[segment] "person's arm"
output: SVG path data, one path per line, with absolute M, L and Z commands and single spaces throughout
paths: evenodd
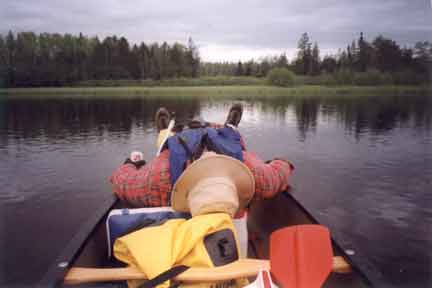
M 115 170 L 110 178 L 112 185 L 113 192 L 122 200 L 135 207 L 150 207 L 167 206 L 169 202 L 168 195 L 172 187 L 170 180 L 169 167 L 169 154 L 168 150 L 165 150 L 157 157 L 150 161 L 145 165 L 138 169 L 133 163 L 125 163 Z
M 255 194 L 254 198 L 258 200 L 261 199 L 270 198 L 281 192 L 285 191 L 289 186 L 289 177 L 294 169 L 292 164 L 285 160 L 276 159 L 266 163 L 258 157 L 255 153 L 247 151 L 243 151 L 244 163 L 251 171 L 255 180 Z
M 133 163 L 129 163 L 126 160 L 124 164 L 123 164 L 114 171 L 110 178 L 110 183 L 111 181 L 113 191 L 116 196 L 124 202 L 128 197 L 128 192 L 130 192 L 130 180 L 133 176 L 137 174 L 137 169 Z M 143 171 L 146 170 L 147 167 L 142 167 Z

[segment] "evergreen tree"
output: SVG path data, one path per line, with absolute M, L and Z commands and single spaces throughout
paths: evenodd
M 251 60 L 246 63 L 245 76 L 252 76 L 254 73 L 254 64 L 253 60 Z
M 315 42 L 313 47 L 312 54 L 312 75 L 319 75 L 320 73 L 320 53 L 319 49 L 318 44 L 319 43 Z
M 139 47 L 135 44 L 134 46 L 133 44 L 132 50 L 130 54 L 130 64 L 129 71 L 133 79 L 137 80 L 143 78 L 141 62 L 140 56 L 140 52 Z
M 137 60 L 139 64 L 140 74 L 142 79 L 145 79 L 150 78 L 151 74 L 150 73 L 151 67 L 150 56 L 150 52 L 147 46 L 145 43 L 141 43 L 139 47 L 138 55 Z
M 312 44 L 309 42 L 307 46 L 307 47 L 304 60 L 304 67 L 305 75 L 309 75 L 312 74 L 313 61 L 312 54 Z
M 161 67 L 162 63 L 162 57 L 160 49 L 157 43 L 155 43 L 151 45 L 150 49 L 151 65 L 150 74 L 152 79 L 156 80 L 160 80 L 162 77 L 162 71 Z
M 0 87 L 6 87 L 7 81 L 7 69 L 8 65 L 7 58 L 7 50 L 5 40 L 4 40 L 2 35 L 0 33 Z
M 414 69 L 419 73 L 427 75 L 428 73 L 428 78 L 432 77 L 432 44 L 427 41 L 420 41 L 415 44 L 413 52 Z
M 356 41 L 353 40 L 351 44 L 351 65 L 350 69 L 353 71 L 355 71 L 357 66 L 358 66 L 358 61 L 359 51 L 356 44 Z
M 118 42 L 114 45 L 118 46 L 114 49 L 117 51 L 115 59 L 115 64 L 116 62 L 118 76 L 116 78 L 118 77 L 122 79 L 126 79 L 130 78 L 131 74 L 130 71 L 134 70 L 133 69 L 133 65 L 131 55 L 130 47 L 128 41 L 123 37 L 121 37 Z
M 286 56 L 286 53 L 284 53 L 280 55 L 276 62 L 276 66 L 279 68 L 287 68 L 289 63 L 288 64 L 288 60 Z
M 281 67 L 295 70 L 298 74 L 309 75 L 318 75 L 322 70 L 331 73 L 347 70 L 364 72 L 371 68 L 375 68 L 382 72 L 391 73 L 399 83 L 404 83 L 404 78 L 411 79 L 409 83 L 418 83 L 419 79 L 427 81 L 432 69 L 432 46 L 428 41 L 419 42 L 413 47 L 401 47 L 393 40 L 379 36 L 371 44 L 366 41 L 362 33 L 357 41 L 352 42 L 345 50 L 340 50 L 337 56 L 326 56 L 321 63 L 319 46 L 316 41 L 312 46 L 308 33 L 303 33 L 299 41 L 297 57 L 291 67 L 285 54 L 261 58 L 258 62 L 251 60 L 245 63 L 237 62 L 201 63 L 198 49 L 190 37 L 186 46 L 178 43 L 160 45 L 156 43 L 148 46 L 143 42 L 131 46 L 126 38 L 113 35 L 100 40 L 96 37 L 89 38 L 84 35 L 58 34 L 23 32 L 15 34 L 10 31 L 5 35 L 0 35 L 0 86 L 50 86 L 71 84 L 81 81 L 96 79 L 104 80 L 135 79 L 161 79 L 173 77 L 197 77 L 201 75 L 241 75 L 264 77 L 272 68 Z
M 271 68 L 271 66 L 268 60 L 266 59 L 264 59 L 261 63 L 260 67 L 260 71 L 259 75 L 262 77 L 266 77 Z
M 77 51 L 76 58 L 77 80 L 85 80 L 89 78 L 88 73 L 88 60 L 90 56 L 88 47 L 89 47 L 88 39 L 85 38 L 82 33 L 80 33 L 77 40 Z
M 326 72 L 327 73 L 334 73 L 337 69 L 337 62 L 335 58 L 330 56 L 325 56 L 323 60 L 321 66 L 321 70 Z
M 378 36 L 373 42 L 374 49 L 376 54 L 376 66 L 380 71 L 385 72 L 394 72 L 399 70 L 401 61 L 402 52 L 400 48 L 396 43 L 396 42 L 390 39 L 385 38 L 382 36 Z
M 360 32 L 360 37 L 358 41 L 358 50 L 359 48 L 358 57 L 358 64 L 359 70 L 360 72 L 364 72 L 367 70 L 368 66 L 371 56 L 370 49 L 368 43 L 364 40 L 363 36 L 363 32 Z
M 190 38 L 189 36 L 187 54 L 186 52 L 187 57 L 186 57 L 189 67 L 190 65 L 191 76 L 194 77 L 198 77 L 199 75 L 200 57 L 198 49 L 194 43 L 191 37 Z
M 167 43 L 165 42 L 164 41 L 160 48 L 161 62 L 161 78 L 170 78 L 172 77 L 172 73 L 170 68 L 169 57 L 169 51 L 168 53 L 169 48 Z
M 237 76 L 242 76 L 244 75 L 243 66 L 241 61 L 239 61 L 237 67 L 235 74 Z
M 175 43 L 171 49 L 170 58 L 171 67 L 170 68 L 172 72 L 172 76 L 175 77 L 181 77 L 184 73 L 185 75 L 185 64 L 184 60 L 185 56 L 184 57 L 185 51 L 184 46 L 178 43 Z
M 344 66 L 350 70 L 352 70 L 353 66 L 353 58 L 351 50 L 351 46 L 349 44 L 347 47 L 346 57 L 346 61 Z
M 7 56 L 6 56 L 8 64 L 7 67 L 7 79 L 6 81 L 7 85 L 15 85 L 15 60 L 14 62 L 15 54 L 15 40 L 12 31 L 9 31 L 8 35 L 6 37 L 6 42 Z
M 308 34 L 307 33 L 303 33 L 298 43 L 298 50 L 296 62 L 297 71 L 301 74 L 305 74 L 303 75 L 309 74 L 311 61 L 311 46 Z

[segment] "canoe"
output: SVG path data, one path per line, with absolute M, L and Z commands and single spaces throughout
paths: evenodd
M 64 279 L 71 267 L 83 267 L 102 268 L 119 267 L 119 263 L 107 259 L 107 245 L 105 220 L 111 209 L 123 208 L 122 203 L 114 198 L 104 204 L 82 228 L 52 265 L 41 281 L 39 287 L 73 287 L 64 283 Z M 256 202 L 252 204 L 248 212 L 248 231 L 254 231 L 253 241 L 249 241 L 248 250 L 248 258 L 268 259 L 269 235 L 274 231 L 283 227 L 304 224 L 318 224 L 317 220 L 286 190 L 274 198 Z M 323 287 L 345 288 L 372 287 L 371 283 L 366 276 L 356 265 L 352 258 L 346 254 L 332 238 L 333 251 L 335 256 L 341 256 L 351 267 L 351 273 L 331 273 Z M 81 284 L 76 287 L 126 287 L 123 282 L 101 283 Z

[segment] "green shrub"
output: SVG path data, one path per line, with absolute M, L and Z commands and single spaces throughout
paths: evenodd
M 251 76 L 206 76 L 208 77 L 190 78 L 169 78 L 158 80 L 149 79 L 141 80 L 90 80 L 78 82 L 73 86 L 94 87 L 113 87 L 119 86 L 123 87 L 128 86 L 152 87 L 157 86 L 169 87 L 178 86 L 217 86 L 240 85 L 265 85 L 265 80 Z
M 0 88 L 5 88 L 6 86 L 7 80 L 6 82 L 7 78 L 7 72 L 5 68 L 1 66 L 0 67 Z
M 364 86 L 374 86 L 388 84 L 392 84 L 392 79 L 390 75 L 388 74 L 383 73 L 375 69 L 372 69 L 365 72 L 360 72 L 355 74 L 354 79 L 354 83 L 355 85 Z
M 323 75 L 317 76 L 319 77 L 320 85 L 329 86 L 333 86 L 337 84 L 335 79 L 332 74 L 326 73 L 321 74 Z
M 354 81 L 354 74 L 352 71 L 343 69 L 333 74 L 333 78 L 334 84 L 339 85 L 352 85 Z
M 393 74 L 393 78 L 394 84 L 399 85 L 418 85 L 423 83 L 421 82 L 426 82 L 427 80 L 426 79 L 422 79 L 421 75 L 419 75 L 413 71 L 411 70 L 405 70 L 403 71 L 397 72 Z
M 383 73 L 381 77 L 382 84 L 385 85 L 392 85 L 394 84 L 394 80 L 391 74 L 389 73 Z
M 277 86 L 280 86 L 285 87 L 294 85 L 295 81 L 295 74 L 291 71 L 285 68 L 272 68 L 274 69 L 270 70 L 267 77 L 269 84 Z

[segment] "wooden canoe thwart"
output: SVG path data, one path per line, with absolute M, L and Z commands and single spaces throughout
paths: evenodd
M 270 270 L 270 263 L 268 260 L 248 259 L 241 259 L 230 264 L 212 268 L 191 268 L 174 278 L 178 281 L 189 282 L 213 282 L 226 281 L 239 278 L 256 276 L 261 269 Z M 147 278 L 140 270 L 132 267 L 122 268 L 90 268 L 76 267 L 70 269 L 64 280 L 64 284 L 78 284 L 96 282 L 118 281 L 129 280 L 142 280 Z M 333 258 L 333 272 L 340 273 L 351 273 L 351 267 L 340 255 Z

